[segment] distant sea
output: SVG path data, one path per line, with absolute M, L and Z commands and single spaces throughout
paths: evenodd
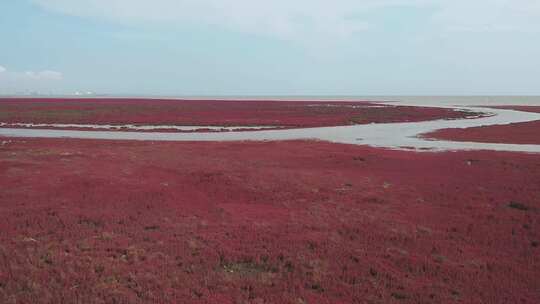
M 400 104 L 421 105 L 513 105 L 527 105 L 540 106 L 540 96 L 411 96 L 394 96 L 390 95 L 384 96 L 311 96 L 302 96 L 298 95 L 288 96 L 270 96 L 163 96 L 159 97 L 155 96 L 149 98 L 197 99 L 237 100 L 301 100 L 324 101 L 374 101 L 395 102 Z
M 341 96 L 335 95 L 331 96 L 309 95 L 293 95 L 289 96 L 283 95 L 253 96 L 244 95 L 232 96 L 234 95 L 216 96 L 211 95 L 205 96 L 197 96 L 183 95 L 179 96 L 141 95 L 85 95 L 81 96 L 71 95 L 60 95 L 56 96 L 50 95 L 37 96 L 33 95 L 9 96 L 0 96 L 0 98 L 81 98 L 140 98 L 163 99 L 214 100 L 283 100 L 292 101 L 296 100 L 323 101 L 373 101 L 394 102 L 405 105 L 506 105 L 527 105 L 540 106 L 540 96 L 436 96 L 415 96 L 409 95 L 399 96 L 395 95 L 367 96 Z

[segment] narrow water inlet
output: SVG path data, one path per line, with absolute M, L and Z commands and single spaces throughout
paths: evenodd
M 486 150 L 531 152 L 540 153 L 540 145 L 504 144 L 431 140 L 418 137 L 422 134 L 449 128 L 466 128 L 495 125 L 501 125 L 540 120 L 540 113 L 536 113 L 502 109 L 465 106 L 458 106 L 430 104 L 414 106 L 423 106 L 449 108 L 468 111 L 489 113 L 492 115 L 476 118 L 398 123 L 382 123 L 376 124 L 290 129 L 259 130 L 247 132 L 238 132 L 233 130 L 229 132 L 170 133 L 160 132 L 142 132 L 61 130 L 20 128 L 0 128 L 0 136 L 11 137 L 68 138 L 118 140 L 173 141 L 250 141 L 293 140 L 320 140 L 346 144 L 367 145 L 378 147 L 396 149 L 413 149 L 421 151 L 468 150 Z M 152 126 L 138 126 L 142 128 L 147 128 Z

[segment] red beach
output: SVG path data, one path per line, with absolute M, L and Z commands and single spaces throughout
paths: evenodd
M 534 121 L 530 122 L 510 124 L 506 125 L 490 126 L 461 129 L 446 129 L 440 130 L 423 135 L 423 137 L 428 138 L 457 141 L 467 141 L 491 143 L 525 144 L 540 144 L 540 121 Z M 524 106 L 511 107 L 497 107 L 499 108 L 540 113 L 540 107 Z
M 479 151 L 473 152 L 409 152 L 314 141 L 240 142 L 173 142 L 16 138 L 3 138 L 0 142 L 0 303 L 47 303 L 70 302 L 109 303 L 329 303 L 536 303 L 540 301 L 540 170 L 538 154 Z M 75 116 L 50 111 L 49 105 L 66 110 L 63 102 L 24 101 L 19 119 L 37 118 L 50 121 L 59 117 L 85 123 L 100 110 Z M 351 115 L 329 108 L 330 113 L 318 111 L 278 117 L 292 125 L 306 125 L 310 115 L 323 117 L 316 124 L 346 123 Z M 276 119 L 266 113 L 260 115 L 252 109 L 234 123 Z M 140 117 L 139 122 L 178 122 L 177 117 L 164 118 L 165 113 Z M 116 112 L 98 122 L 126 122 L 126 113 Z M 37 103 L 52 115 L 34 111 Z M 281 112 L 287 106 L 270 104 Z M 10 113 L 3 118 L 15 120 Z M 382 112 L 379 117 L 393 117 Z

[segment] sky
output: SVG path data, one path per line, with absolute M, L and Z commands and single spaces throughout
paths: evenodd
M 37 92 L 49 94 L 72 94 L 77 91 L 107 94 L 154 95 L 540 95 L 540 0 L 271 0 L 1 0 L 0 5 L 0 94 Z

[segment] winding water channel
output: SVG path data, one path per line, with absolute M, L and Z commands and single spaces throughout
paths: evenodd
M 397 149 L 416 149 L 422 151 L 461 150 L 489 150 L 531 152 L 540 153 L 540 145 L 507 144 L 447 141 L 422 139 L 419 135 L 446 128 L 465 128 L 525 122 L 540 120 L 540 113 L 477 107 L 427 104 L 425 106 L 436 106 L 478 112 L 491 113 L 489 117 L 448 120 L 439 120 L 419 122 L 391 123 L 295 129 L 246 131 L 242 132 L 210 132 L 188 133 L 154 132 L 92 131 L 16 128 L 0 128 L 0 137 L 68 138 L 116 140 L 173 141 L 243 141 L 250 140 L 257 141 L 306 139 L 328 141 L 337 143 L 352 144 Z M 420 104 L 402 103 L 404 104 L 420 106 Z

